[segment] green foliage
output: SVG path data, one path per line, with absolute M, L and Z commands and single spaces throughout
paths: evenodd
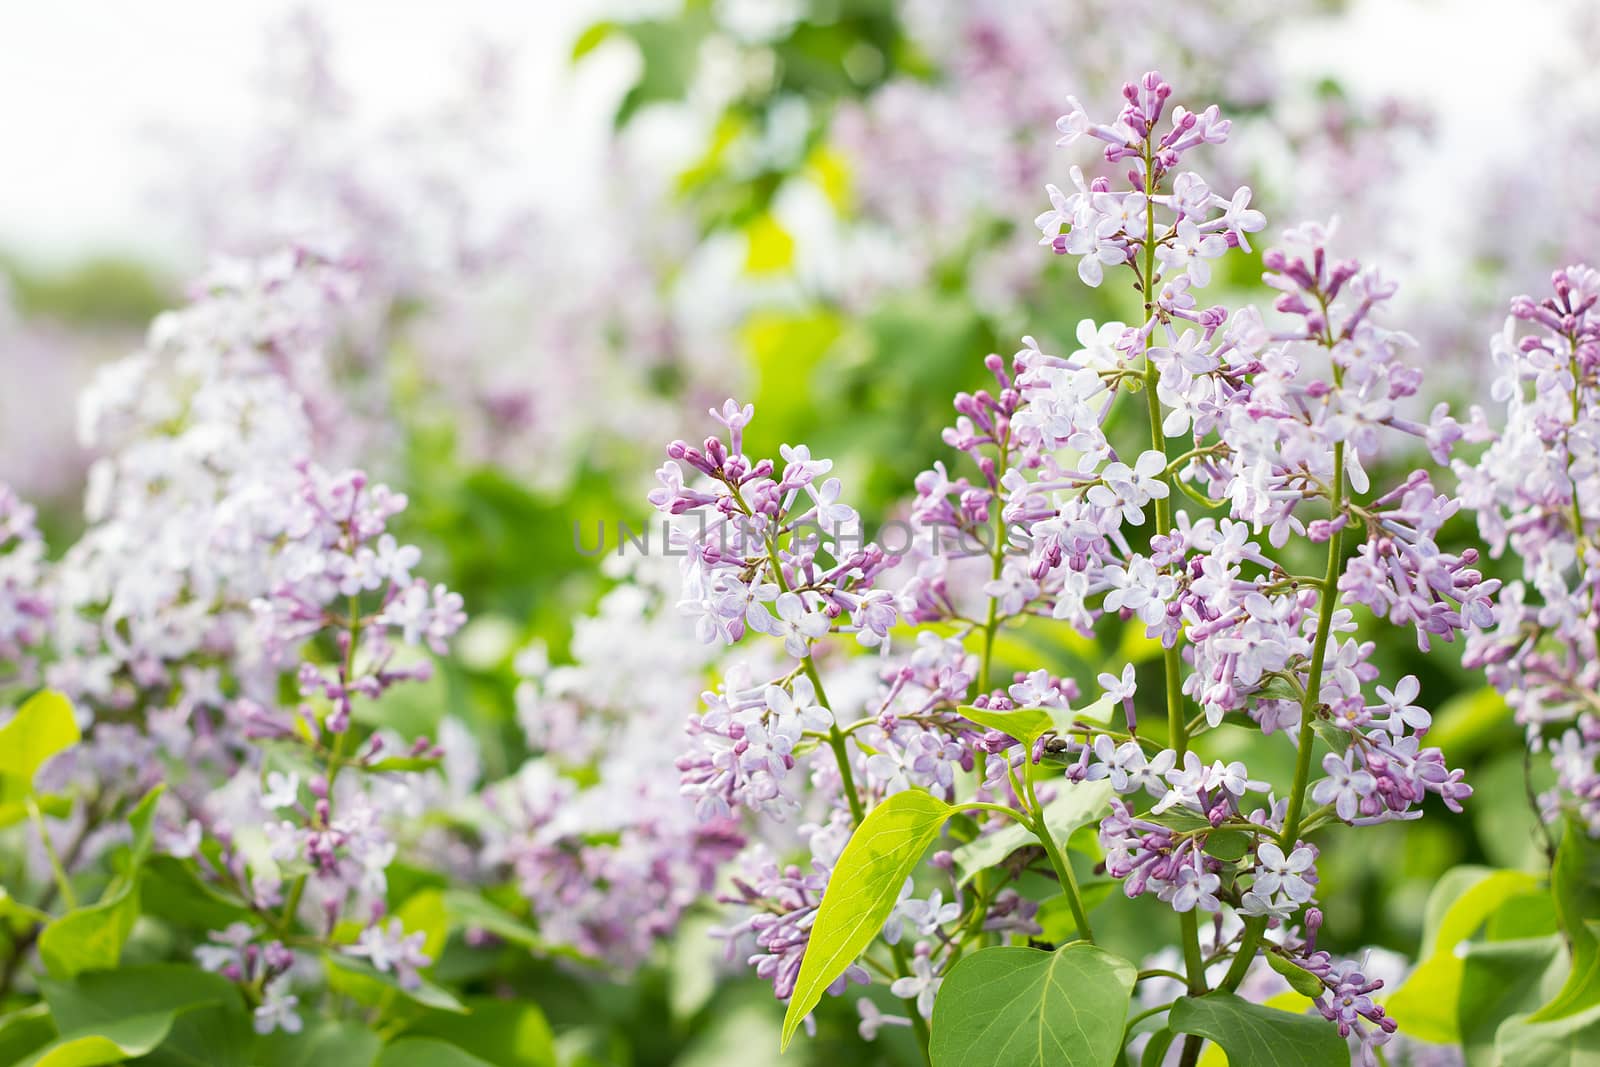
M 1458 868 L 1441 879 L 1427 905 L 1427 922 L 1420 963 L 1401 987 L 1387 998 L 1385 1006 L 1407 1032 L 1422 1040 L 1451 1044 L 1461 1039 L 1457 1010 L 1465 964 L 1455 949 L 1484 925 L 1491 915 L 1509 900 L 1537 886 L 1534 877 L 1519 872 Z
M 804 1018 L 817 1004 L 827 987 L 855 961 L 882 929 L 904 885 L 952 812 L 950 806 L 925 792 L 914 789 L 895 794 L 870 811 L 852 835 L 830 878 L 831 891 L 825 894 L 818 909 L 795 988 L 784 1018 L 782 1040 L 785 1047 Z
M 299 1035 L 278 1031 L 259 1039 L 254 1056 L 257 1067 L 318 1067 L 322 1064 L 339 1064 L 366 1065 L 374 1062 L 382 1046 L 381 1037 L 359 1022 L 330 1019 L 310 1021 Z
M 1553 1021 L 1582 1012 L 1600 1003 L 1600 944 L 1597 940 L 1597 931 L 1600 927 L 1600 844 L 1588 837 L 1586 824 L 1574 817 L 1569 817 L 1552 872 L 1552 893 L 1557 917 L 1571 954 L 1571 966 L 1569 977 L 1556 997 L 1530 1017 L 1530 1023 Z
M 54 756 L 78 743 L 81 736 L 70 702 L 60 693 L 46 690 L 38 693 L 25 702 L 11 719 L 0 727 L 0 827 L 20 821 L 28 816 L 27 802 L 35 797 L 34 778 L 41 767 Z
M 1081 941 L 1050 953 L 1028 948 L 996 947 L 982 950 L 961 960 L 944 979 L 935 1007 L 930 1050 L 934 1067 L 1098 1067 L 1119 1061 L 1123 1028 L 1136 975 L 1134 964 Z
M 171 305 L 172 287 L 144 263 L 124 258 L 104 256 L 88 259 L 64 271 L 42 271 L 29 268 L 11 258 L 0 256 L 0 273 L 6 274 L 18 311 L 27 316 L 36 316 L 88 327 L 123 327 L 141 331 L 154 316 Z
M 557 1067 L 558 1059 L 552 1030 L 539 1008 L 529 1003 L 480 997 L 466 1000 L 467 1014 L 432 1012 L 406 1028 L 406 1040 L 428 1038 L 443 1041 L 493 1064 L 516 1064 L 520 1067 Z
M 1089 782 L 1073 783 L 1062 782 L 1055 785 L 1056 795 L 1044 805 L 1044 817 L 1054 839 L 1067 842 L 1075 830 L 1097 820 L 1108 810 L 1113 791 L 1106 780 Z M 980 871 L 997 866 L 1018 849 L 1038 844 L 1038 838 L 1028 827 L 1012 823 L 961 846 L 953 851 L 959 884 L 966 885 Z
M 128 867 L 96 904 L 73 909 L 45 926 L 39 938 L 39 951 L 49 973 L 55 978 L 70 978 L 84 971 L 116 967 L 139 914 L 139 872 L 151 849 L 155 807 L 164 787 L 158 786 L 143 799 L 128 818 L 133 840 Z
M 1201 997 L 1181 998 L 1169 1012 L 1168 1025 L 1175 1033 L 1196 1035 L 1213 1041 L 1225 1051 L 1230 1067 L 1343 1067 L 1350 1062 L 1348 1049 L 1333 1027 L 1319 1016 L 1297 1014 L 1255 1004 L 1228 993 L 1214 992 Z
M 493 1067 L 493 1065 L 446 1042 L 429 1038 L 405 1038 L 384 1048 L 374 1067 Z
M 1325 989 L 1319 978 L 1276 952 L 1269 951 L 1264 955 L 1270 967 L 1287 981 L 1295 991 L 1308 998 L 1314 998 L 1323 994 Z
M 68 981 L 41 980 L 41 991 L 60 1038 L 37 1054 L 36 1064 L 81 1065 L 116 1063 L 135 1056 L 146 1056 L 172 1043 L 174 1056 L 185 1046 L 193 1049 L 198 1036 L 204 1039 L 200 1062 L 224 1065 L 237 1061 L 232 1052 L 253 1038 L 237 988 L 225 979 L 187 964 L 159 964 L 83 973 Z M 202 1035 L 179 1027 L 185 1016 L 219 1008 L 224 1023 Z
M 1501 1026 L 1496 1036 L 1493 1061 L 1508 1067 L 1586 1067 L 1600 1061 L 1600 1005 L 1578 1014 L 1547 1022 L 1535 1022 L 1528 1016 L 1516 1016 Z

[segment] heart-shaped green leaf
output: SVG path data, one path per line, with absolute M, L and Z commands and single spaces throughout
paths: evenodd
M 934 1067 L 1100 1067 L 1117 1062 L 1137 969 L 1133 964 L 1085 942 L 1077 942 L 1053 952 L 1011 947 L 986 948 L 961 960 L 944 979 L 934 1008 L 930 1053 Z

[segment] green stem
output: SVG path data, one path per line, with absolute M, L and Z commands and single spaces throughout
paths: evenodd
M 980 693 L 989 694 L 992 686 L 992 657 L 994 640 L 998 627 L 998 599 L 989 597 L 983 632 L 983 646 L 979 684 Z M 1005 543 L 1005 529 L 1002 509 L 997 491 L 991 504 L 995 511 L 995 523 L 994 542 L 991 548 L 991 580 L 998 580 L 1002 574 Z M 996 486 L 1006 471 L 1009 452 L 1009 428 L 1005 440 L 997 442 L 998 452 L 995 474 Z
M 986 811 L 1004 815 L 1026 826 L 1031 826 L 1030 820 L 1022 813 L 1012 808 L 997 804 L 978 802 L 958 803 L 952 806 L 961 811 Z
M 1169 488 L 1168 497 L 1155 499 L 1155 523 L 1158 536 L 1166 536 L 1171 530 L 1170 502 L 1173 491 L 1186 487 L 1172 472 L 1173 464 L 1163 426 L 1164 419 L 1158 392 L 1160 373 L 1149 357 L 1151 330 L 1146 330 L 1143 341 L 1143 373 L 1152 448 L 1167 458 L 1167 467 L 1160 476 Z M 1169 743 L 1180 762 L 1188 750 L 1189 737 L 1184 715 L 1180 653 L 1175 642 L 1163 650 L 1163 669 Z M 1148 135 L 1144 145 L 1146 216 L 1143 269 L 1140 277 L 1146 324 L 1157 314 L 1154 291 L 1155 277 L 1155 205 L 1156 181 L 1153 149 Z M 1199 943 L 1197 918 L 1191 913 L 1180 914 L 1180 931 L 1190 994 L 1197 995 L 1207 990 L 1203 960 Z M 1192 1034 L 1185 1039 L 1181 1062 L 1191 1066 L 1198 1058 L 1201 1042 Z
M 1301 705 L 1301 724 L 1298 738 L 1295 773 L 1280 844 L 1286 855 L 1294 849 L 1300 833 L 1306 792 L 1309 781 L 1315 736 L 1314 725 L 1320 701 L 1320 693 L 1333 613 L 1337 603 L 1336 589 L 1342 562 L 1342 534 L 1342 530 L 1330 536 L 1326 569 L 1321 590 L 1317 627 L 1307 683 Z M 1265 916 L 1247 920 L 1238 951 L 1220 987 L 1230 993 L 1237 989 L 1253 961 L 1266 926 Z M 1334 468 L 1330 499 L 1330 514 L 1337 519 L 1343 505 L 1344 479 L 1344 444 L 1338 442 L 1334 448 Z
M 28 815 L 35 829 L 48 860 L 59 893 L 69 910 L 78 908 L 77 900 L 64 866 L 54 846 L 40 810 L 37 805 L 35 797 L 30 793 L 25 802 Z
M 1043 810 L 1038 810 L 1034 817 L 1032 828 L 1044 848 L 1052 866 L 1060 881 L 1081 938 L 1093 944 L 1094 938 L 1079 886 L 1069 860 L 1063 855 L 1050 832 Z

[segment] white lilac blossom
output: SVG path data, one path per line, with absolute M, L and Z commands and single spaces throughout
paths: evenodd
M 1600 272 L 1579 264 L 1554 273 L 1551 294 L 1537 300 L 1526 295 L 1514 301 L 1503 331 L 1492 339 L 1494 415 L 1474 408 L 1469 436 L 1489 443 L 1475 464 L 1457 460 L 1461 502 L 1474 513 L 1492 556 L 1509 552 L 1521 562 L 1521 576 L 1500 591 L 1494 625 L 1471 636 L 1464 657 L 1466 665 L 1482 668 L 1513 709 L 1531 751 L 1546 756 L 1555 772 L 1555 785 L 1539 798 L 1544 819 L 1555 820 L 1568 811 L 1600 837 L 1600 719 L 1595 716 L 1600 685 L 1596 590 L 1600 583 L 1600 466 L 1595 462 L 1600 430 Z

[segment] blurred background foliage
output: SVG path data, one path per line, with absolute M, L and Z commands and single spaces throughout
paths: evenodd
M 1036 334 L 1047 351 L 1069 347 L 1078 321 L 1130 315 L 1127 296 L 1085 288 L 1043 249 L 1026 306 L 999 309 L 973 297 L 972 264 L 1029 224 L 1027 218 L 979 218 L 919 280 L 876 294 L 865 308 L 808 284 L 774 203 L 791 183 L 813 186 L 847 219 L 857 206 L 850 163 L 829 139 L 838 107 L 870 97 L 895 77 L 935 82 L 945 74 L 907 37 L 894 0 L 809 0 L 803 16 L 773 37 L 746 44 L 718 22 L 721 4 L 688 0 L 677 15 L 595 22 L 573 43 L 573 63 L 620 41 L 638 52 L 637 75 L 613 115 L 618 132 L 690 97 L 710 40 L 732 48 L 742 88 L 704 121 L 705 143 L 673 180 L 667 209 L 693 221 L 700 242 L 742 243 L 744 275 L 777 295 L 744 310 L 735 329 L 744 393 L 759 412 L 747 442 L 752 455 L 775 454 L 779 443 L 805 442 L 835 462 L 869 525 L 895 514 L 917 473 L 948 454 L 940 439 L 954 393 L 985 386 L 984 354 L 1016 350 L 1021 332 Z M 577 551 L 603 524 L 607 556 L 615 553 L 618 520 L 642 528 L 650 515 L 642 495 L 657 457 L 592 454 L 556 489 L 532 486 L 497 464 L 478 462 L 461 448 L 454 423 L 433 416 L 426 385 L 404 374 L 405 352 L 394 352 L 396 411 L 403 424 L 393 477 L 411 497 L 404 533 L 424 546 L 430 573 L 464 595 L 474 621 L 438 681 L 390 708 L 402 733 L 422 733 L 447 713 L 474 724 L 491 777 L 515 769 L 527 754 L 512 702 L 514 652 L 541 639 L 557 661 L 566 654 L 573 618 L 592 609 L 609 582 L 598 559 Z M 1415 954 L 1426 898 L 1440 872 L 1463 862 L 1532 868 L 1539 861 L 1520 738 L 1499 698 L 1464 673 L 1450 645 L 1425 654 L 1386 628 L 1371 626 L 1385 677 L 1415 673 L 1436 713 L 1433 736 L 1478 791 L 1465 816 L 1451 817 L 1431 801 L 1427 819 L 1361 831 L 1357 848 L 1334 826 L 1323 839 L 1324 948 L 1350 955 L 1370 945 Z M 440 980 L 481 981 L 483 995 L 515 990 L 542 1006 L 572 1064 L 623 1067 L 769 1062 L 780 1016 L 765 982 L 718 973 L 721 944 L 706 935 L 714 915 L 693 918 L 648 970 L 630 981 L 573 980 L 568 972 L 509 946 L 490 967 L 481 953 L 439 965 Z M 139 262 L 108 258 L 49 273 L 0 257 L 16 315 L 131 346 L 151 316 L 182 298 L 175 281 Z M 1001 635 L 998 660 L 1008 671 L 1045 667 L 1092 690 L 1095 675 L 1134 654 L 1144 681 L 1160 672 L 1142 635 L 1107 624 L 1092 641 L 1045 620 Z M 873 1047 L 855 1041 L 856 1012 L 846 997 L 823 1003 L 817 1039 L 797 1044 L 784 1061 L 802 1064 L 912 1063 L 898 1030 Z M 1162 905 L 1147 900 L 1097 913 L 1105 941 L 1133 959 L 1158 950 L 1169 940 Z M 1289 779 L 1292 750 L 1250 730 L 1216 734 L 1261 776 Z M 80 520 L 75 499 L 66 496 L 41 508 L 52 545 L 66 544 Z M 1241 261 L 1213 292 L 1221 299 L 1255 284 L 1258 265 Z M 654 384 L 669 399 L 679 387 L 668 368 Z

